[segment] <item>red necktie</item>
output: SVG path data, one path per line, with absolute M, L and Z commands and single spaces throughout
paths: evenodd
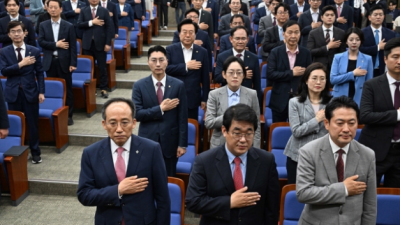
M 325 40 L 326 38 L 326 43 L 329 43 L 330 41 L 330 33 L 329 35 L 330 29 L 326 29 L 326 36 Z
M 345 153 L 343 149 L 340 149 L 336 152 L 338 153 L 338 157 L 336 165 L 336 167 L 338 179 L 339 182 L 343 182 L 344 174 L 344 162 L 342 156 L 343 153 Z
M 276 17 L 272 18 L 274 19 L 273 24 L 274 27 L 276 24 Z
M 394 94 L 394 109 L 397 110 L 400 108 L 400 92 L 399 88 L 400 82 L 395 82 L 396 88 Z M 396 140 L 400 139 L 400 122 L 397 122 L 393 133 L 393 140 L 398 141 Z
M 243 179 L 242 172 L 240 167 L 241 159 L 238 157 L 237 156 L 234 160 L 235 165 L 234 174 L 233 178 L 234 180 L 235 189 L 238 190 L 242 188 L 243 188 Z
M 20 62 L 23 60 L 22 57 L 21 52 L 22 48 L 16 48 L 16 49 L 18 53 L 18 59 L 17 57 L 19 63 Z
M 237 58 L 241 58 L 242 54 L 241 55 L 240 53 L 236 55 Z
M 118 180 L 120 183 L 126 176 L 126 167 L 124 158 L 122 157 L 122 153 L 124 150 L 124 148 L 122 147 L 118 147 L 117 151 L 118 153 L 117 159 L 115 165 L 115 169 Z
M 158 89 L 157 90 L 157 96 L 159 104 L 161 104 L 161 103 L 163 100 L 163 93 L 161 88 L 162 84 L 161 82 L 157 82 Z
M 92 18 L 95 19 L 96 12 L 95 14 L 95 12 L 96 8 L 93 7 L 92 10 Z

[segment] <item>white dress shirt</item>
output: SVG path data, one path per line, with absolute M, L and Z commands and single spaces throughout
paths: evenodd
M 374 39 L 375 37 L 375 30 L 379 30 L 378 34 L 379 38 L 379 41 L 383 40 L 382 39 L 382 26 L 381 26 L 377 29 L 376 29 L 371 25 L 372 32 L 373 34 Z M 379 50 L 379 45 L 377 45 L 377 49 L 379 52 L 380 48 Z M 379 56 L 379 53 L 378 54 Z
M 185 63 L 189 62 L 192 58 L 193 48 L 193 43 L 192 46 L 188 49 L 186 49 L 183 44 L 182 45 L 181 43 L 183 52 Z M 187 68 L 186 66 L 186 70 L 187 72 Z
M 354 0 L 354 8 L 361 8 L 361 7 L 363 4 L 363 0 Z
M 305 11 L 304 10 L 305 3 L 304 1 L 302 5 L 299 5 L 298 1 L 297 3 L 298 11 L 301 12 Z
M 203 10 L 204 9 L 207 8 L 207 2 L 209 1 L 204 1 L 202 5 Z
M 312 17 L 312 18 L 314 22 L 318 22 L 319 12 L 319 8 L 315 13 L 311 8 L 310 10 Z
M 272 24 L 273 24 L 275 16 L 271 13 L 270 15 L 271 17 Z M 277 22 L 276 21 L 276 23 L 277 23 Z
M 60 17 L 58 21 L 53 21 L 51 18 L 51 20 L 53 35 L 55 43 L 57 43 L 58 39 L 60 25 L 61 19 Z M 57 56 L 58 54 L 57 50 L 56 49 L 53 53 L 53 55 Z
M 107 8 L 107 1 L 100 1 L 101 6 L 104 8 Z M 105 7 L 104 6 L 105 4 Z
M 17 15 L 14 19 L 10 14 L 10 21 L 19 21 L 19 14 L 17 14 Z
M 24 42 L 21 47 L 19 48 L 21 48 L 20 52 L 23 60 L 25 57 L 26 46 Z M 17 48 L 13 43 L 14 50 L 16 54 L 17 60 L 18 58 L 18 51 L 16 50 Z
M 126 165 L 125 171 L 126 171 L 128 167 L 130 150 L 131 144 L 131 137 L 129 137 L 129 138 L 125 143 L 123 146 L 118 146 L 111 138 L 110 140 L 110 144 L 113 161 L 114 166 L 114 168 L 117 160 L 118 154 L 117 149 L 120 147 L 122 147 L 126 150 L 124 151 L 123 151 L 121 155 L 123 158 L 125 162 L 125 167 Z
M 240 53 L 234 50 L 236 49 L 232 48 L 233 54 L 236 58 L 237 53 L 238 54 L 242 54 L 242 56 L 240 57 L 244 62 L 244 57 L 245 51 L 244 50 L 241 52 Z
M 326 28 L 322 23 L 322 28 L 324 32 L 323 31 L 324 35 L 324 40 L 326 37 L 327 31 L 325 30 L 329 29 L 330 40 L 332 40 L 333 36 L 333 26 L 329 27 L 331 28 Z M 328 45 L 327 43 L 326 47 L 328 51 L 329 50 Z
M 342 154 L 342 157 L 344 165 L 344 173 L 345 171 L 347 156 L 347 155 L 349 151 L 349 145 L 351 144 L 348 144 L 342 148 L 341 148 L 334 143 L 330 136 L 329 135 L 329 140 L 332 151 L 334 156 L 335 164 L 336 165 L 338 158 L 339 154 L 336 152 L 340 149 L 344 150 L 344 152 L 346 153 Z M 343 184 L 345 188 L 346 194 L 346 196 L 348 196 L 348 192 L 346 186 Z M 344 179 L 346 179 L 345 176 Z
M 89 6 L 91 11 L 90 12 L 92 15 L 93 9 L 95 9 L 94 12 L 95 16 L 97 13 L 97 8 L 98 6 L 95 7 Z M 88 25 L 90 26 L 88 27 L 92 27 L 93 25 L 93 24 L 92 20 L 90 20 Z
M 122 13 L 124 10 L 124 6 L 126 5 L 123 5 L 119 4 L 120 12 Z
M 160 88 L 161 88 L 163 94 L 164 96 L 165 91 L 166 79 L 166 75 L 165 75 L 160 82 L 161 82 L 161 85 L 162 84 Z M 152 75 L 152 79 L 154 87 L 155 87 L 155 92 L 157 97 L 158 85 L 157 87 L 157 82 L 159 82 L 154 76 L 155 75 Z M 161 105 L 160 108 L 162 115 L 164 114 L 164 113 L 161 108 Z
M 73 1 L 73 0 L 70 1 L 73 11 L 74 10 L 76 10 L 77 6 L 77 2 L 78 0 Z

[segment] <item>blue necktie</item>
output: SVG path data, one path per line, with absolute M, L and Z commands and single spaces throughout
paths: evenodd
M 375 30 L 375 39 L 376 45 L 378 45 L 380 41 L 379 38 L 379 30 Z M 379 50 L 376 57 L 375 68 L 379 68 Z
M 279 33 L 280 41 L 284 40 L 283 39 L 283 32 L 282 28 L 277 28 L 279 29 Z

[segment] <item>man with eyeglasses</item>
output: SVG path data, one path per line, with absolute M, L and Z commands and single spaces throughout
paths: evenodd
M 42 162 L 41 155 L 41 151 L 39 145 L 39 134 L 38 130 L 39 114 L 39 104 L 44 102 L 45 85 L 40 52 L 37 48 L 24 43 L 24 31 L 25 29 L 24 24 L 17 21 L 11 21 L 7 27 L 8 34 L 12 41 L 12 45 L 7 46 L 2 48 L 0 56 L 1 74 L 7 78 L 4 92 L 5 96 L 5 100 L 8 104 L 8 110 L 20 111 L 24 113 L 25 116 L 29 134 L 29 146 L 31 151 L 33 164 L 37 164 Z
M 214 42 L 214 37 L 217 33 L 217 28 L 214 27 L 213 20 L 211 13 L 206 10 L 203 9 L 203 0 L 192 0 L 193 6 L 193 8 L 197 10 L 199 13 L 197 23 L 200 29 L 206 32 L 207 32 L 209 38 L 210 44 L 213 44 Z
M 168 61 L 168 65 L 166 69 L 166 73 L 184 82 L 186 88 L 188 117 L 193 119 L 198 120 L 199 105 L 204 111 L 206 108 L 206 104 L 210 88 L 209 61 L 207 57 L 207 52 L 204 48 L 194 44 L 195 38 L 198 28 L 197 24 L 190 19 L 184 19 L 178 26 L 178 30 L 180 39 L 180 43 L 177 43 L 170 45 L 166 48 Z
M 202 215 L 200 222 L 201 225 L 210 224 L 219 224 L 234 225 L 239 224 L 258 225 L 263 224 L 267 225 L 278 224 L 279 212 L 279 200 L 280 192 L 278 176 L 275 161 L 272 154 L 256 147 L 252 147 L 255 129 L 256 131 L 258 127 L 258 115 L 250 106 L 241 103 L 228 107 L 222 118 L 222 134 L 226 140 L 225 144 L 209 150 L 198 155 L 195 160 L 190 177 L 189 184 L 187 189 L 185 202 L 188 210 L 194 213 Z
M 81 166 L 77 195 L 78 200 L 82 205 L 91 207 L 96 206 L 96 212 L 94 218 L 94 224 L 141 224 L 164 225 L 166 221 L 170 221 L 171 204 L 168 189 L 168 178 L 164 165 L 161 147 L 157 142 L 131 134 L 136 126 L 135 116 L 136 112 L 135 105 L 131 100 L 123 98 L 113 98 L 104 103 L 102 110 L 102 127 L 108 132 L 108 137 L 85 148 L 82 153 Z
M 290 15 L 289 19 L 291 20 L 298 21 L 298 19 L 302 13 L 310 9 L 310 5 L 304 0 L 297 0 L 297 2 L 290 5 Z
M 383 21 L 385 16 L 384 12 L 385 12 L 381 5 L 376 5 L 370 8 L 370 14 L 368 18 L 371 23 L 371 25 L 362 29 L 364 36 L 364 41 L 360 48 L 361 53 L 371 55 L 374 66 L 374 78 L 384 73 L 385 71 L 384 53 L 384 49 L 386 42 L 395 37 L 395 33 L 393 31 L 382 26 Z
M 333 61 L 334 55 L 346 51 L 346 46 L 345 42 L 341 42 L 345 35 L 345 33 L 342 29 L 338 28 L 333 25 L 335 20 L 336 14 L 336 9 L 333 5 L 329 5 L 324 7 L 321 11 L 321 18 L 323 22 L 322 26 L 315 29 L 310 32 L 308 40 L 307 47 L 310 51 L 313 58 L 313 62 L 319 62 L 326 66 L 327 72 L 328 87 L 330 84 L 330 76 L 331 66 Z
M 321 4 L 321 0 L 309 0 L 310 8 L 310 9 L 302 13 L 299 18 L 298 23 L 300 27 L 301 31 L 301 39 L 300 46 L 305 47 L 307 47 L 308 36 L 310 31 L 313 29 L 320 27 L 322 23 L 320 16 L 319 9 Z
M 230 34 L 226 34 L 220 38 L 220 46 L 219 53 L 221 53 L 232 48 L 232 43 L 231 43 L 229 38 L 230 36 Z M 244 26 L 244 19 L 242 15 L 240 14 L 236 14 L 231 17 L 231 19 L 230 26 L 232 30 L 235 27 L 240 26 Z M 249 36 L 249 39 L 245 49 L 257 55 L 254 41 L 254 38 L 251 36 Z
M 288 102 L 293 95 L 297 93 L 298 85 L 305 70 L 311 63 L 311 55 L 308 49 L 298 45 L 298 42 L 300 38 L 300 27 L 296 21 L 290 20 L 283 25 L 284 44 L 273 49 L 270 54 L 268 59 L 267 76 L 268 81 L 272 81 L 273 82 L 272 86 L 271 99 L 269 106 L 272 111 L 272 118 L 273 122 L 286 122 L 288 118 Z
M 5 4 L 5 7 L 8 13 L 8 15 L 0 19 L 0 43 L 2 43 L 2 47 L 5 48 L 4 47 L 12 44 L 12 41 L 8 34 L 7 30 L 7 26 L 10 21 L 18 21 L 24 24 L 25 29 L 24 32 L 25 33 L 24 38 L 24 42 L 29 45 L 36 46 L 36 41 L 34 29 L 31 21 L 23 16 L 19 14 L 19 7 L 20 9 L 19 2 L 16 0 L 6 0 L 0 4 Z
M 237 26 L 231 30 L 229 39 L 233 47 L 217 55 L 217 64 L 215 70 L 214 77 L 214 81 L 223 85 L 226 85 L 227 83 L 222 74 L 223 69 L 223 65 L 226 59 L 231 56 L 235 56 L 243 60 L 246 67 L 246 73 L 242 85 L 243 86 L 257 91 L 257 95 L 259 99 L 260 107 L 261 109 L 262 103 L 261 81 L 260 74 L 260 70 L 257 55 L 245 49 L 248 42 L 248 34 L 244 26 Z
M 239 12 L 241 0 L 230 0 L 229 7 L 230 5 L 231 11 L 230 13 L 223 16 L 221 16 L 219 28 L 218 26 L 218 33 L 219 37 L 221 37 L 226 34 L 230 33 L 231 30 L 230 25 L 231 17 L 236 14 L 240 14 L 243 16 L 244 20 L 245 23 L 244 23 L 247 30 L 247 32 L 251 32 L 252 29 L 251 29 L 249 17 Z
M 282 0 L 271 0 L 270 4 L 268 6 L 270 13 L 260 19 L 257 35 L 257 44 L 261 44 L 266 36 L 265 34 L 267 29 L 271 27 L 276 25 L 277 22 L 276 21 L 275 8 L 278 4 L 282 2 Z M 263 60 L 266 61 L 268 54 L 263 52 L 262 47 L 261 49 L 261 53 L 263 57 Z
M 288 21 L 289 17 L 289 7 L 287 4 L 283 3 L 279 3 L 274 9 L 274 10 L 277 20 L 276 26 L 273 26 L 267 29 L 266 32 L 265 37 L 262 44 L 263 52 L 269 54 L 273 48 L 284 44 L 283 30 L 282 26 Z
M 187 126 L 188 116 L 186 92 L 184 83 L 180 80 L 166 74 L 166 69 L 168 64 L 167 53 L 163 47 L 158 45 L 149 49 L 148 56 L 148 65 L 153 74 L 136 82 L 133 88 L 132 95 L 132 99 L 136 106 L 137 121 L 140 122 L 138 135 L 160 143 L 168 176 L 176 176 L 176 165 L 179 157 L 186 153 L 187 141 Z
M 263 0 L 263 1 L 265 4 L 266 5 L 257 9 L 256 10 L 253 15 L 253 19 L 252 19 L 254 24 L 259 24 L 261 18 L 270 14 L 271 12 L 268 7 L 269 7 L 270 3 L 270 0 Z
M 344 0 L 334 0 L 335 2 L 334 6 L 335 6 L 337 13 L 336 22 L 335 20 L 334 26 L 335 26 L 343 30 L 343 31 L 347 31 L 349 28 L 353 27 L 354 13 L 354 9 L 347 4 L 344 4 Z

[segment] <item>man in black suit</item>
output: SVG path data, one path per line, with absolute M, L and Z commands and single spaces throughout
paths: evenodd
M 320 27 L 322 24 L 319 11 L 320 11 L 321 0 L 309 0 L 310 8 L 310 9 L 302 13 L 299 18 L 298 22 L 301 29 L 301 41 L 300 46 L 305 47 L 307 47 L 308 36 L 310 31 L 313 29 Z
M 248 32 L 251 33 L 252 29 L 251 28 L 249 17 L 241 13 L 240 13 L 239 8 L 240 4 L 240 0 L 230 0 L 229 7 L 231 8 L 231 12 L 230 13 L 223 16 L 221 16 L 219 28 L 218 26 L 218 35 L 221 37 L 226 34 L 230 33 L 231 30 L 230 25 L 231 18 L 234 14 L 242 14 L 243 17 L 245 22 L 245 26 Z
M 193 0 L 192 2 L 193 4 L 193 8 L 199 11 L 199 21 L 198 25 L 200 29 L 208 33 L 209 40 L 212 45 L 214 42 L 214 36 L 218 34 L 215 33 L 217 33 L 214 27 L 213 19 L 211 13 L 207 11 L 202 8 L 203 0 Z
M 8 11 L 6 9 L 6 5 L 5 1 L 1 1 L 3 2 L 0 2 L 0 18 L 2 18 L 8 16 Z M 23 3 L 21 2 L 19 2 L 18 7 L 19 5 L 18 13 L 23 16 L 25 17 L 25 8 Z
M 51 19 L 51 15 L 49 13 L 47 8 L 49 0 L 45 0 L 45 2 L 43 8 L 45 10 L 44 13 L 37 16 L 37 21 L 35 26 L 35 30 L 36 34 L 39 34 L 40 30 L 40 24 L 43 22 Z M 62 13 L 61 15 L 61 19 L 66 20 L 66 18 Z
M 387 5 L 387 1 L 385 0 L 364 0 L 364 4 L 363 5 L 365 9 L 364 16 L 365 17 L 369 18 L 369 17 L 372 13 L 372 7 L 376 5 L 380 5 L 383 9 L 385 13 L 386 12 L 388 7 Z M 382 24 L 383 27 L 386 27 L 386 21 L 384 17 Z M 370 21 L 367 21 L 367 26 L 371 25 L 370 24 Z
M 25 29 L 24 34 L 24 42 L 29 45 L 36 46 L 35 35 L 34 28 L 33 30 L 32 22 L 28 19 L 22 16 L 18 13 L 20 7 L 19 6 L 19 2 L 16 0 L 5 0 L 4 3 L 6 5 L 6 9 L 8 13 L 8 16 L 6 16 L 0 19 L 0 44 L 1 42 L 3 47 L 13 44 L 12 43 L 12 41 L 8 34 L 7 30 L 7 26 L 10 21 L 19 21 L 24 24 Z M 2 4 L 1 2 L 0 5 Z
M 141 20 L 145 20 L 146 13 L 145 0 L 127 0 L 126 3 L 129 3 L 134 11 L 135 20 L 136 19 Z M 158 8 L 160 8 L 160 2 L 154 1 L 156 2 L 153 2 L 158 4 Z M 118 3 L 118 1 L 116 0 L 114 0 L 114 3 Z M 160 12 L 159 10 L 159 14 L 160 16 Z M 161 1 L 163 0 L 159 0 Z M 161 23 L 160 24 L 161 26 Z
M 114 2 L 106 0 L 100 0 L 99 5 L 103 7 L 104 8 L 106 8 L 109 12 L 110 17 L 112 21 L 112 30 L 114 30 L 114 37 L 117 38 L 118 38 L 118 33 L 119 29 L 118 22 L 118 16 L 117 11 L 116 4 L 114 4 Z
M 225 3 L 222 7 L 221 11 L 220 16 L 221 17 L 227 14 L 231 13 L 232 8 L 231 7 L 231 1 L 227 2 L 229 3 Z M 248 9 L 247 5 L 240 0 L 240 7 L 238 11 L 240 12 L 238 13 L 245 14 L 243 15 L 249 16 Z
M 110 50 L 111 40 L 114 36 L 114 31 L 112 28 L 112 22 L 108 10 L 102 7 L 99 7 L 99 0 L 89 0 L 90 4 L 88 7 L 84 8 L 80 14 L 78 22 L 78 27 L 83 30 L 82 46 L 84 55 L 90 55 L 94 57 L 94 60 L 97 60 L 97 64 L 99 69 L 100 80 L 100 84 L 101 96 L 104 98 L 108 98 L 107 88 L 108 86 L 108 80 L 106 66 L 107 52 Z
M 341 29 L 346 32 L 349 29 L 347 28 L 353 27 L 354 13 L 354 12 L 353 8 L 346 4 L 344 4 L 344 0 L 335 0 L 335 5 L 337 13 L 337 18 L 335 23 L 333 25 Z
M 272 116 L 273 122 L 286 122 L 288 118 L 288 103 L 290 98 L 297 93 L 298 84 L 307 67 L 311 64 L 311 54 L 308 49 L 297 45 L 300 38 L 300 27 L 296 21 L 290 20 L 283 25 L 285 45 L 279 46 L 272 50 L 268 58 L 267 79 L 273 82 L 272 86 L 271 99 L 269 106 L 272 111 Z
M 310 9 L 310 5 L 304 0 L 298 0 L 297 3 L 291 4 L 290 7 L 290 12 L 289 19 L 291 20 L 298 21 L 299 18 L 302 13 Z
M 400 72 L 400 38 L 394 38 L 387 42 L 384 48 L 385 55 L 384 59 L 387 67 L 387 72 L 382 75 L 367 81 L 364 84 L 361 101 L 360 110 L 360 123 L 365 125 L 360 135 L 359 142 L 365 145 L 375 151 L 377 184 L 379 184 L 384 174 L 384 187 L 400 188 L 400 134 L 400 94 L 399 90 Z
M 283 31 L 283 25 L 288 21 L 289 17 L 289 11 L 290 9 L 288 5 L 284 3 L 279 3 L 274 9 L 274 10 L 276 17 L 276 22 L 277 20 L 276 26 L 273 26 L 267 29 L 266 32 L 262 45 L 263 51 L 265 53 L 270 53 L 272 49 L 276 47 L 284 44 Z
M 321 11 L 321 17 L 323 24 L 319 27 L 313 30 L 309 34 L 307 46 L 310 51 L 313 58 L 313 62 L 319 62 L 326 66 L 327 70 L 327 81 L 330 82 L 330 77 L 331 65 L 335 54 L 343 52 L 346 50 L 345 41 L 343 43 L 342 40 L 346 32 L 341 29 L 334 26 L 333 25 L 336 15 L 336 8 L 331 5 L 326 5 Z
M 72 72 L 76 70 L 77 64 L 76 36 L 74 26 L 70 23 L 61 19 L 62 5 L 61 0 L 49 0 L 47 3 L 47 10 L 51 16 L 51 20 L 48 20 L 41 23 L 38 41 L 43 50 L 43 69 L 48 77 L 58 77 L 64 79 L 66 83 L 67 94 L 66 99 L 66 104 L 69 108 L 68 119 L 68 125 L 73 125 L 73 121 L 72 117 L 73 113 L 73 104 L 72 81 Z
M 187 190 L 185 203 L 188 209 L 192 212 L 202 215 L 200 225 L 217 225 L 221 224 L 232 225 L 239 223 L 249 225 L 258 225 L 263 224 L 267 225 L 277 224 L 279 215 L 279 201 L 280 191 L 277 171 L 274 156 L 267 151 L 252 147 L 254 136 L 258 121 L 255 111 L 249 106 L 240 103 L 230 107 L 226 110 L 223 116 L 222 127 L 222 132 L 226 140 L 226 144 L 209 150 L 198 155 L 195 160 L 192 170 Z
M 63 1 L 63 5 L 62 6 L 63 10 L 62 15 L 64 15 L 65 16 L 67 21 L 74 25 L 75 29 L 76 36 L 81 39 L 83 31 L 82 30 L 78 28 L 77 24 L 81 10 L 85 7 L 86 7 L 86 3 L 82 1 L 76 0 L 65 0 L 67 1 Z

